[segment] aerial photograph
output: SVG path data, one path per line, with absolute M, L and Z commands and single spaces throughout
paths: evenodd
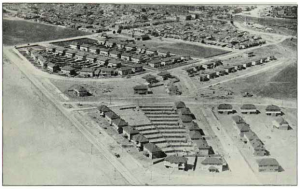
M 297 90 L 297 18 L 298 4 L 185 4 L 180 4 L 56 3 L 2 3 L 2 117 L 2 186 L 216 186 L 294 186 L 298 185 Z

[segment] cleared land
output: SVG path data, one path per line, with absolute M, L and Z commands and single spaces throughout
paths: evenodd
M 157 47 L 158 49 L 170 51 L 171 53 L 194 57 L 201 58 L 206 58 L 224 54 L 228 53 L 231 51 L 227 51 L 213 48 L 200 46 L 199 45 L 195 45 L 184 43 L 173 43 Z
M 10 20 L 4 19 L 3 22 L 3 44 L 6 45 L 14 45 L 28 43 L 43 41 L 52 40 L 63 38 L 79 36 L 83 35 L 87 35 L 88 33 L 72 29 L 65 28 L 54 26 L 47 25 L 38 23 L 34 23 L 26 21 L 18 20 Z
M 127 182 L 113 167 L 69 121 L 36 89 L 14 65 L 10 64 L 4 63 L 3 94 L 3 118 L 3 184 L 6 185 L 127 185 Z

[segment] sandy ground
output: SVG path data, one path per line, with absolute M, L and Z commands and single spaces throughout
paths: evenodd
M 110 164 L 86 139 L 69 121 L 56 110 L 54 106 L 47 101 L 14 65 L 5 63 L 3 66 L 3 118 L 3 184 L 6 185 L 127 185 L 127 183 L 122 177 Z

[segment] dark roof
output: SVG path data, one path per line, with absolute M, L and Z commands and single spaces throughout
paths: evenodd
M 183 123 L 190 122 L 194 119 L 189 115 L 181 115 L 180 118 Z
M 243 110 L 256 110 L 256 106 L 252 104 L 243 104 L 241 108 Z
M 281 111 L 281 110 L 278 106 L 274 105 L 269 105 L 268 107 L 267 105 L 266 111 Z
M 232 105 L 228 104 L 220 104 L 218 107 L 219 110 L 229 110 L 233 108 Z
M 189 108 L 181 108 L 180 110 L 179 108 L 179 113 L 182 115 L 193 115 L 193 114 L 190 110 Z
M 134 140 L 138 142 L 143 143 L 149 142 L 149 141 L 144 135 L 140 134 L 136 135 L 134 135 L 133 137 L 133 141 Z
M 175 101 L 175 106 L 177 109 L 184 108 L 186 107 L 185 103 L 181 101 L 177 101 L 176 103 Z
M 128 125 L 128 123 L 121 118 L 120 117 L 115 119 L 111 122 L 117 125 L 119 127 L 129 126 Z
M 150 74 L 146 74 L 148 75 L 141 77 L 144 79 L 148 80 L 152 79 L 156 79 L 156 77 Z
M 79 71 L 82 72 L 94 72 L 95 70 L 95 68 L 83 68 Z
M 167 76 L 172 75 L 167 71 L 163 71 L 159 73 L 156 75 L 163 76 Z
M 192 140 L 197 140 L 202 138 L 202 136 L 200 132 L 198 131 L 192 131 L 190 132 L 189 133 L 189 134 Z
M 273 158 L 265 158 L 261 159 L 258 159 L 257 161 L 259 166 L 279 166 L 279 164 L 277 160 Z
M 221 158 L 209 157 L 205 159 L 201 162 L 203 165 L 222 165 L 223 164 L 223 160 Z
M 138 85 L 134 87 L 134 90 L 148 90 L 148 86 L 146 85 Z
M 195 131 L 196 130 L 200 131 L 201 130 L 198 125 L 198 124 L 193 121 L 188 123 L 183 123 L 183 126 L 187 128 L 191 131 Z
M 83 86 L 75 84 L 76 85 L 74 85 L 69 89 L 73 90 L 77 90 L 79 92 L 87 92 L 87 91 Z
M 241 123 L 237 124 L 238 129 L 239 127 L 240 132 L 249 132 L 250 131 L 250 127 L 249 124 L 244 123 Z
M 184 157 L 173 155 L 167 157 L 166 156 L 165 161 L 169 161 L 168 162 L 177 164 L 182 163 L 187 163 L 188 159 Z
M 105 105 L 100 105 L 98 108 L 99 111 L 103 112 L 107 112 L 111 111 L 110 108 L 109 108 Z
M 236 116 L 232 116 L 232 118 L 236 124 L 241 123 L 245 123 L 245 120 L 240 116 L 238 115 L 234 115 Z
M 162 150 L 154 144 L 152 143 L 148 143 L 144 145 L 144 149 L 145 148 L 151 152 L 153 153 L 158 152 L 162 152 Z
M 125 126 L 127 127 L 123 127 L 123 131 L 124 131 L 130 134 L 138 134 L 139 132 L 139 131 L 130 126 Z
M 106 116 L 112 119 L 116 119 L 120 117 L 118 115 L 112 111 L 108 112 L 107 112 L 105 116 Z

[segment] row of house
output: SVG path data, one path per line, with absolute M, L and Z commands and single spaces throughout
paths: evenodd
M 251 104 L 243 104 L 240 109 L 242 114 L 258 114 L 259 112 L 255 105 Z M 223 114 L 232 114 L 236 112 L 236 110 L 234 110 L 232 105 L 230 104 L 219 104 L 217 108 L 218 113 Z M 268 105 L 265 110 L 267 115 L 275 116 L 282 115 L 282 111 L 281 110 L 278 106 L 274 105 Z
M 245 69 L 249 67 L 262 64 L 276 59 L 274 56 L 269 56 L 264 58 L 263 58 L 246 63 L 239 63 L 227 65 L 222 65 L 222 63 L 221 62 L 218 66 L 215 62 L 209 62 L 197 67 L 195 67 L 188 69 L 187 70 L 188 73 L 192 73 L 196 72 L 200 70 L 204 70 L 200 72 L 200 81 L 207 81 L 215 78 L 221 76 L 227 75 L 234 72 Z

